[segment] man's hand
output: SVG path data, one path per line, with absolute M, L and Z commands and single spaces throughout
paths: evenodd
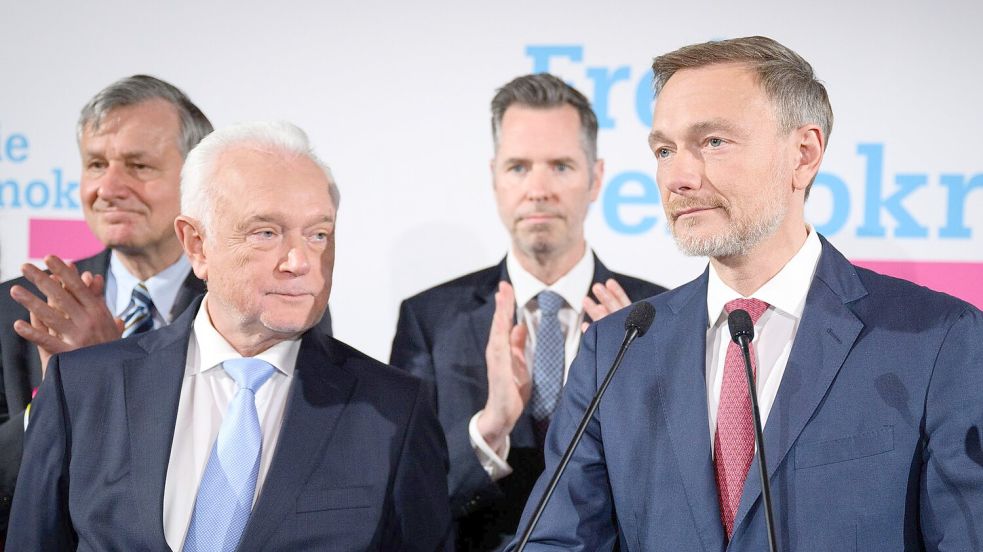
M 87 272 L 80 275 L 73 265 L 67 264 L 56 256 L 51 255 L 45 258 L 50 275 L 30 264 L 22 265 L 22 273 L 30 281 L 48 298 L 46 302 L 21 286 L 13 286 L 10 291 L 12 297 L 30 312 L 31 323 L 19 320 L 15 322 L 14 329 L 20 336 L 36 345 L 40 352 L 43 374 L 51 355 L 91 345 L 112 341 L 120 338 L 122 334 L 122 322 L 114 318 L 107 306 L 103 295 L 104 279 Z
M 606 316 L 631 304 L 631 300 L 624 291 L 622 287 L 613 279 L 609 278 L 604 284 L 598 283 L 593 284 L 591 289 L 598 302 L 596 302 L 589 297 L 585 297 L 583 301 L 583 307 L 586 314 L 595 322 Z M 580 328 L 584 333 L 590 325 L 585 321 Z
M 495 297 L 495 308 L 486 353 L 489 393 L 487 402 L 477 421 L 477 427 L 485 441 L 494 451 L 502 451 L 507 438 L 530 398 L 532 385 L 525 357 L 525 344 L 528 330 L 524 324 L 514 325 L 515 303 L 514 292 L 510 284 L 501 281 Z

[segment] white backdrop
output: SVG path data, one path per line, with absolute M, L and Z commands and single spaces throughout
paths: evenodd
M 607 164 L 606 186 L 587 223 L 588 239 L 610 267 L 672 286 L 696 276 L 706 261 L 680 256 L 666 232 L 657 199 L 619 200 L 617 196 L 644 196 L 654 185 L 655 165 L 646 143 L 650 103 L 648 68 L 652 57 L 691 42 L 763 33 L 788 45 L 808 59 L 829 88 L 836 120 L 821 178 L 809 203 L 808 216 L 832 241 L 853 259 L 956 262 L 983 268 L 983 43 L 979 33 L 983 2 L 828 2 L 820 4 L 750 1 L 738 3 L 645 1 L 600 3 L 583 1 L 413 2 L 132 2 L 93 0 L 83 3 L 1 2 L 0 17 L 0 279 L 15 277 L 28 256 L 28 220 L 35 218 L 81 219 L 76 186 L 80 170 L 73 129 L 80 107 L 99 89 L 122 76 L 148 72 L 184 89 L 218 127 L 241 120 L 286 119 L 307 130 L 321 156 L 332 166 L 342 192 L 332 308 L 337 336 L 377 358 L 387 359 L 400 300 L 429 286 L 498 261 L 508 241 L 496 214 L 488 167 L 491 151 L 488 104 L 496 88 L 515 76 L 548 66 L 591 98 L 602 120 L 599 149 Z

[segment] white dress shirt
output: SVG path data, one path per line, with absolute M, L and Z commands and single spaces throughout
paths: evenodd
M 163 505 L 163 523 L 166 542 L 174 552 L 181 552 L 190 522 L 199 485 L 226 411 L 239 387 L 220 365 L 224 361 L 242 357 L 214 328 L 207 313 L 207 294 L 193 323 L 175 423 L 175 428 L 165 481 Z M 255 356 L 272 364 L 277 369 L 256 394 L 256 405 L 262 433 L 262 447 L 255 498 L 259 496 L 275 451 L 301 343 L 299 339 L 279 343 Z
M 181 255 L 177 261 L 159 273 L 144 281 L 154 305 L 153 313 L 154 329 L 159 328 L 171 322 L 171 312 L 179 292 L 192 267 L 185 256 Z M 105 289 L 105 298 L 110 311 L 118 318 L 130 304 L 133 288 L 141 281 L 129 272 L 118 257 L 114 250 L 111 254 Z
M 805 306 L 806 299 L 821 252 L 821 244 L 815 231 L 810 226 L 807 239 L 799 250 L 778 273 L 750 296 L 770 305 L 754 326 L 754 338 L 751 344 L 757 358 L 756 387 L 760 412 L 764 426 L 778 391 Z M 727 302 L 743 297 L 722 281 L 711 263 L 709 270 L 707 301 L 709 326 L 706 338 L 706 362 L 707 400 L 712 451 L 715 437 L 717 413 L 722 387 L 724 366 L 727 348 L 731 340 L 724 307 Z
M 506 257 L 506 265 L 515 296 L 519 321 L 526 324 L 528 330 L 525 351 L 529 373 L 531 378 L 534 367 L 531 360 L 534 356 L 537 332 L 541 315 L 536 297 L 540 292 L 548 289 L 560 295 L 566 303 L 557 314 L 565 338 L 564 383 L 570 366 L 577 353 L 582 334 L 580 327 L 584 319 L 582 301 L 588 294 L 593 281 L 594 269 L 594 257 L 590 248 L 586 245 L 584 254 L 574 267 L 551 286 L 543 283 L 521 266 L 511 248 Z M 484 440 L 477 428 L 478 411 L 470 420 L 469 433 L 473 447 L 483 467 L 494 481 L 509 475 L 512 471 L 506 460 L 510 447 L 508 436 L 502 451 L 495 451 Z

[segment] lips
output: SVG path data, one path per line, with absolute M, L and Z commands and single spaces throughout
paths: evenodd
M 724 208 L 722 204 L 716 203 L 705 204 L 686 201 L 680 201 L 670 205 L 671 220 L 675 220 L 684 216 L 720 208 Z
M 301 291 L 271 291 L 266 293 L 269 295 L 274 295 L 286 297 L 300 298 L 301 297 L 311 297 L 317 294 L 313 292 Z
M 533 212 L 529 213 L 521 214 L 518 217 L 518 222 L 524 222 L 534 224 L 547 222 L 561 218 L 560 213 L 548 212 Z
M 679 210 L 673 213 L 673 219 L 678 218 L 687 215 L 700 212 L 717 208 L 716 206 L 709 206 L 705 207 L 696 207 Z

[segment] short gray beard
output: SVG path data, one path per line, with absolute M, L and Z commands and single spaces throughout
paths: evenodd
M 732 221 L 726 234 L 703 237 L 679 236 L 671 222 L 667 224 L 679 249 L 685 254 L 691 256 L 702 256 L 720 258 L 746 255 L 765 239 L 773 235 L 779 228 L 787 213 L 787 207 L 785 203 L 779 200 L 768 206 L 763 218 L 752 220 L 744 219 Z

